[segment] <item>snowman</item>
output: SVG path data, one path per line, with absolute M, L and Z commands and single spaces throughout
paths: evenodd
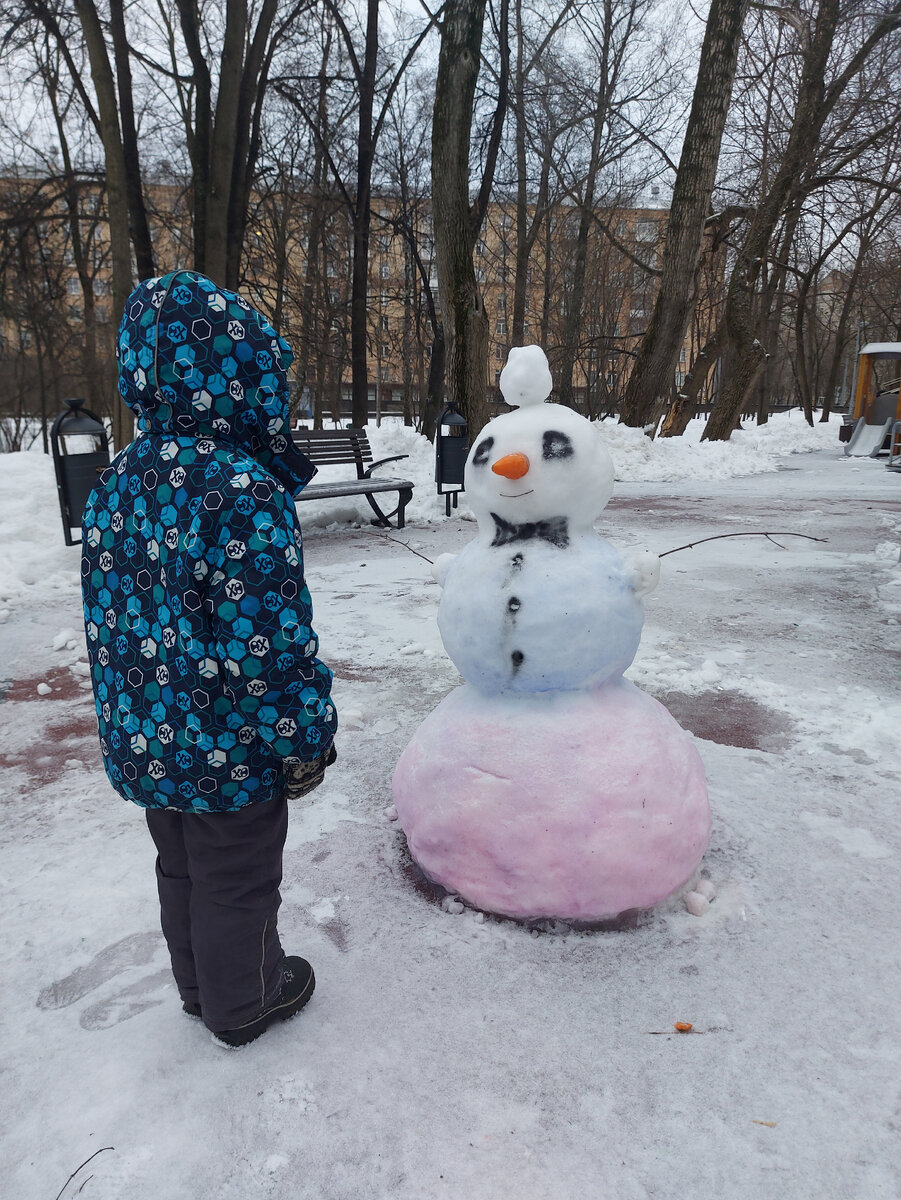
M 614 466 L 597 430 L 589 421 L 566 407 L 544 403 L 553 386 L 547 359 L 538 346 L 513 349 L 499 381 L 506 402 L 520 412 L 496 418 L 486 426 L 468 458 L 465 489 L 479 526 L 479 537 L 458 556 L 444 555 L 436 562 L 434 574 L 443 589 L 438 621 L 444 646 L 463 677 L 486 692 L 539 692 L 587 687 L 621 675 L 632 662 L 638 647 L 643 619 L 642 595 L 653 589 L 659 578 L 659 558 L 649 553 L 624 558 L 594 531 L 594 522 L 613 494 Z
M 643 598 L 659 581 L 659 559 L 647 552 L 624 557 L 594 531 L 594 522 L 611 497 L 615 470 L 595 426 L 568 408 L 545 402 L 553 383 L 543 350 L 534 346 L 513 349 L 500 381 L 504 399 L 517 410 L 488 422 L 469 454 L 465 475 L 466 493 L 478 523 L 478 537 L 457 556 L 444 555 L 433 571 L 443 590 L 437 621 L 445 648 L 466 682 L 447 696 L 420 726 L 397 765 L 393 782 L 395 806 L 412 855 L 429 878 L 479 908 L 517 918 L 554 918 L 593 923 L 650 908 L 684 889 L 696 872 L 709 837 L 710 817 L 703 768 L 693 742 L 661 705 L 622 677 L 637 651 L 643 620 Z

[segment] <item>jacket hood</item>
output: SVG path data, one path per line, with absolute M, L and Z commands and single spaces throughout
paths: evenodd
M 237 294 L 217 286 L 211 279 L 192 271 L 178 271 L 140 283 L 128 299 L 117 339 L 118 387 L 125 403 L 135 412 L 141 433 L 208 439 L 232 445 L 253 457 L 295 496 L 312 477 L 316 469 L 294 445 L 290 432 L 287 370 L 294 359 L 290 347 L 262 315 Z

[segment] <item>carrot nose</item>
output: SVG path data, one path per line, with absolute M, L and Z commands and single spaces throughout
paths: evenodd
M 521 453 L 513 453 L 504 456 L 494 463 L 491 468 L 492 472 L 510 479 L 518 479 L 522 477 L 528 472 L 530 465 L 528 457 Z

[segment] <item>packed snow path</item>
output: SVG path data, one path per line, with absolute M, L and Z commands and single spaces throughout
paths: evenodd
M 114 797 L 102 775 L 83 663 L 76 551 L 63 548 L 46 462 L 13 455 L 0 479 L 0 537 L 9 556 L 0 579 L 0 793 L 2 908 L 3 1194 L 26 1200 L 77 1193 L 86 1200 L 414 1200 L 582 1200 L 687 1200 L 896 1200 L 900 1193 L 901 1047 L 898 826 L 901 641 L 901 480 L 876 462 L 850 463 L 838 447 L 789 458 L 778 473 L 712 482 L 621 483 L 598 528 L 616 542 L 664 550 L 717 533 L 786 528 L 829 541 L 725 539 L 665 558 L 631 676 L 700 736 L 715 822 L 704 866 L 718 893 L 702 918 L 676 907 L 626 932 L 534 931 L 431 899 L 408 869 L 396 825 L 386 817 L 393 764 L 414 729 L 459 678 L 442 651 L 435 621 L 438 592 L 422 559 L 365 527 L 308 532 L 305 555 L 324 658 L 336 668 L 340 758 L 313 801 L 292 811 L 280 923 L 286 948 L 311 958 L 320 984 L 305 1013 L 240 1053 L 217 1050 L 200 1024 L 181 1015 L 158 928 L 152 848 L 140 811 Z M 431 559 L 472 539 L 471 521 L 415 522 L 399 538 Z

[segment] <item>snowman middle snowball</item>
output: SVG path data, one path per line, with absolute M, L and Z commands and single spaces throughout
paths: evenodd
M 543 402 L 550 390 L 550 374 L 543 351 L 533 346 L 513 350 L 500 382 L 506 401 L 522 406 L 487 423 L 475 443 L 466 462 L 465 490 L 479 527 L 479 536 L 456 557 L 446 556 L 436 564 L 435 576 L 444 587 L 437 620 L 445 648 L 463 677 L 484 693 L 580 690 L 621 676 L 637 652 L 643 622 L 642 587 L 632 566 L 594 530 L 594 522 L 612 496 L 614 467 L 597 430 L 586 418 L 563 406 Z

